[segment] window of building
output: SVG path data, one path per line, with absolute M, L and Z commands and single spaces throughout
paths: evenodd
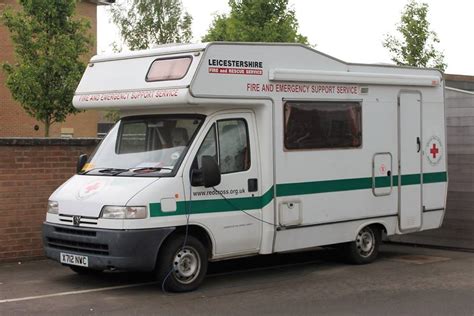
M 290 150 L 307 149 L 359 148 L 362 144 L 362 111 L 360 102 L 344 101 L 319 101 L 303 102 L 289 101 L 284 104 L 284 142 L 285 148 Z
M 107 134 L 113 127 L 116 124 L 114 123 L 97 123 L 97 137 L 100 138 L 104 138 Z

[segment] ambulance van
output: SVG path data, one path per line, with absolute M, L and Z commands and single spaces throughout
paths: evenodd
M 46 255 L 80 273 L 110 270 L 153 271 L 166 290 L 187 291 L 196 289 L 205 278 L 208 262 L 238 257 L 285 252 L 320 246 L 336 245 L 352 263 L 365 264 L 376 258 L 382 237 L 439 228 L 445 213 L 447 189 L 447 157 L 445 130 L 444 85 L 442 75 L 438 70 L 391 66 L 347 63 L 299 44 L 246 43 L 220 43 L 161 46 L 155 49 L 92 57 L 74 96 L 73 104 L 77 109 L 118 110 L 121 117 L 89 158 L 83 154 L 78 161 L 77 173 L 51 195 L 43 228 Z

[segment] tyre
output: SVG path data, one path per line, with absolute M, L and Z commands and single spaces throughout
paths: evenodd
M 198 239 L 192 236 L 188 236 L 185 245 L 183 246 L 185 239 L 185 235 L 178 235 L 164 244 L 162 249 L 158 255 L 156 271 L 157 279 L 166 291 L 177 292 L 184 292 L 196 290 L 204 279 L 207 272 L 208 260 L 206 248 Z
M 357 236 L 355 241 L 348 243 L 344 244 L 343 250 L 344 250 L 346 258 L 350 263 L 357 264 L 365 264 L 373 262 L 377 257 L 381 240 L 381 230 L 374 226 L 367 226 L 360 230 Z
M 102 272 L 102 271 L 79 266 L 76 266 L 70 265 L 69 268 L 76 273 L 80 275 L 87 275 L 98 274 Z

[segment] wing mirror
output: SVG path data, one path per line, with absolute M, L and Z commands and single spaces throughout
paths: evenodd
M 201 169 L 193 169 L 191 175 L 191 186 L 203 186 L 207 188 L 216 186 L 220 184 L 221 180 L 221 175 L 219 167 L 215 159 L 211 156 L 202 156 L 202 165 Z
M 86 154 L 81 154 L 78 158 L 77 164 L 76 167 L 76 172 L 79 173 L 80 173 L 87 162 L 88 160 L 88 155 Z

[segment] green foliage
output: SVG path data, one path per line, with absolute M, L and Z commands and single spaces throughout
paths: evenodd
M 70 18 L 74 15 L 76 0 L 57 0 L 53 1 L 39 0 L 20 0 L 23 10 L 18 12 L 8 7 L 1 15 L 1 20 L 10 31 L 15 50 L 15 58 L 17 63 L 13 65 L 6 62 L 2 65 L 7 77 L 6 83 L 11 92 L 14 99 L 20 103 L 27 113 L 45 125 L 45 136 L 49 136 L 49 126 L 56 122 L 63 122 L 69 114 L 79 112 L 72 105 L 72 99 L 85 67 L 84 63 L 80 61 L 79 57 L 88 51 L 91 40 L 88 36 L 89 24 L 82 20 Z
M 439 43 L 438 35 L 429 29 L 430 24 L 427 19 L 427 15 L 429 7 L 427 3 L 417 3 L 416 0 L 411 0 L 405 7 L 402 13 L 400 24 L 398 24 L 397 29 L 403 39 L 400 40 L 397 36 L 391 35 L 386 35 L 382 45 L 389 50 L 392 55 L 392 60 L 399 65 L 406 65 L 420 67 L 430 67 L 437 68 L 444 72 L 447 65 L 444 61 L 444 57 L 443 53 L 436 50 L 434 46 Z
M 120 112 L 116 110 L 108 110 L 110 111 L 106 111 L 104 116 L 106 120 L 107 120 L 114 123 L 118 122 L 120 119 Z
M 127 46 L 132 50 L 147 49 L 157 44 L 176 43 L 183 43 L 190 42 L 192 38 L 191 23 L 192 25 L 192 17 L 187 12 L 183 12 L 181 1 L 177 0 L 128 0 L 120 4 L 116 4 L 110 7 L 113 22 L 118 26 L 121 36 Z
M 257 42 L 286 42 L 308 44 L 308 38 L 298 33 L 298 22 L 296 18 L 294 10 L 288 8 L 288 0 L 229 0 L 229 5 L 231 10 L 229 15 L 216 15 L 207 35 L 202 38 L 203 42 L 214 41 L 234 41 Z

